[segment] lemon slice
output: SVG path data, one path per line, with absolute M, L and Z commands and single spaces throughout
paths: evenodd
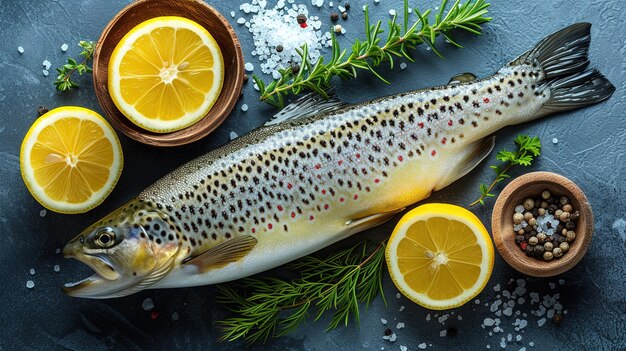
M 182 129 L 197 122 L 207 114 L 219 96 L 223 82 L 223 58 L 217 43 L 207 30 L 195 22 L 181 17 L 167 16 L 153 18 L 138 25 L 129 31 L 118 43 L 111 56 L 108 68 L 108 86 L 111 97 L 118 109 L 135 124 L 142 128 L 159 133 L 171 132 Z
M 49 210 L 62 213 L 83 213 L 100 204 L 113 189 L 121 173 L 123 162 L 122 150 L 118 138 L 111 126 L 96 112 L 80 107 L 67 106 L 51 110 L 39 118 L 31 127 L 22 142 L 20 156 L 20 168 L 23 179 L 28 189 L 37 201 Z
M 485 227 L 475 215 L 462 207 L 446 204 L 425 204 L 409 212 L 400 220 L 391 236 L 385 253 L 389 271 L 394 284 L 405 296 L 420 305 L 430 309 L 439 310 L 461 306 L 482 291 L 491 276 L 494 260 L 493 244 Z

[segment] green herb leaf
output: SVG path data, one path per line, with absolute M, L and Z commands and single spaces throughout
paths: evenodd
M 83 61 L 79 64 L 74 58 L 68 58 L 66 63 L 61 67 L 56 69 L 59 74 L 53 83 L 59 91 L 67 91 L 73 88 L 78 88 L 78 84 L 71 80 L 72 74 L 76 72 L 80 75 L 92 72 L 92 68 L 88 66 L 93 57 L 94 45 L 92 41 L 83 41 L 85 40 L 79 42 L 79 46 L 83 49 L 79 55 L 83 57 Z
M 491 193 L 495 185 L 505 179 L 510 178 L 510 175 L 506 173 L 509 169 L 515 165 L 528 166 L 532 165 L 533 159 L 541 154 L 541 143 L 538 137 L 532 137 L 525 135 L 518 135 L 514 141 L 518 148 L 515 152 L 508 151 L 505 149 L 499 151 L 496 156 L 496 159 L 504 163 L 503 165 L 491 165 L 490 167 L 496 173 L 496 177 L 489 187 L 483 183 L 479 187 L 481 195 L 478 199 L 470 204 L 469 207 L 479 204 L 484 205 L 484 200 L 488 197 L 494 197 L 495 195 Z

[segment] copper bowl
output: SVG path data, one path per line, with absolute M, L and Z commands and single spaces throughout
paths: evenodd
M 108 24 L 105 28 L 95 47 L 93 62 L 93 74 L 94 88 L 99 102 L 110 123 L 118 130 L 133 139 L 143 143 L 158 146 L 175 146 L 191 143 L 207 135 L 219 126 L 233 109 L 241 93 L 244 76 L 244 61 L 240 43 L 233 29 L 225 18 L 217 11 L 201 0 L 140 0 L 132 3 L 120 11 Z M 209 31 L 220 47 L 224 62 L 224 80 L 222 89 L 218 98 L 213 106 L 206 116 L 196 123 L 188 127 L 178 131 L 167 133 L 156 133 L 140 128 L 133 123 L 118 110 L 110 96 L 108 89 L 108 66 L 110 57 L 117 44 L 127 32 L 139 24 L 147 20 L 159 16 L 179 16 L 193 20 Z
M 495 245 L 501 255 L 508 264 L 518 271 L 527 275 L 538 277 L 547 277 L 561 274 L 575 266 L 584 256 L 591 242 L 593 234 L 593 217 L 591 207 L 586 197 L 580 188 L 570 180 L 558 174 L 547 172 L 533 172 L 521 176 L 515 179 L 506 186 L 500 194 L 494 206 L 492 217 L 492 229 Z M 569 251 L 560 258 L 548 262 L 527 256 L 515 241 L 515 235 L 513 231 L 513 220 L 514 208 L 528 198 L 536 199 L 544 189 L 554 194 L 568 197 L 574 209 L 581 213 L 575 228 L 576 238 L 570 245 Z

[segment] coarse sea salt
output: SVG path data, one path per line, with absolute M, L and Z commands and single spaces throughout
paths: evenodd
M 146 298 L 142 303 L 142 308 L 146 311 L 151 311 L 155 307 L 152 299 L 150 298 Z
M 229 136 L 231 141 L 232 140 L 233 140 L 237 138 L 238 136 L 238 134 L 233 131 L 231 131 Z
M 426 349 L 427 345 L 426 343 L 420 343 L 418 346 L 419 349 Z
M 244 23 L 252 35 L 254 46 L 252 54 L 260 60 L 260 71 L 268 75 L 279 69 L 283 69 L 292 64 L 299 64 L 301 59 L 296 50 L 301 49 L 302 45 L 306 43 L 310 62 L 315 63 L 321 56 L 320 49 L 331 46 L 331 36 L 329 32 L 321 32 L 322 23 L 317 16 L 310 15 L 307 7 L 303 4 L 294 4 L 294 1 L 289 1 L 290 5 L 285 6 L 285 1 L 280 1 L 272 8 L 266 8 L 266 1 L 260 1 L 256 4 L 245 3 L 240 6 L 240 10 L 247 14 L 252 14 L 252 18 L 244 19 Z M 305 24 L 298 24 L 297 17 L 300 13 L 308 17 Z M 310 0 L 313 6 L 323 5 L 324 0 Z M 280 52 L 276 49 L 279 45 L 283 48 Z
M 241 107 L 241 109 L 244 113 L 245 112 L 248 110 L 248 106 L 247 104 L 243 104 Z
M 400 65 L 400 69 L 404 70 L 405 68 L 406 70 L 407 64 L 404 62 L 402 62 Z
M 55 264 L 53 268 L 54 272 L 58 272 L 60 271 L 60 267 L 58 264 L 56 266 Z
M 68 49 L 68 45 L 65 43 L 61 45 L 61 48 L 62 52 L 66 52 Z
M 407 346 L 403 345 L 400 346 L 400 351 L 406 351 L 408 350 Z
M 35 285 L 35 284 L 32 280 L 28 280 L 26 283 L 26 287 L 29 289 L 33 289 Z
M 22 46 L 18 46 L 18 47 L 17 49 L 20 54 L 23 54 L 25 50 L 24 49 Z
M 47 210 L 46 209 L 42 209 L 39 214 L 41 218 L 42 217 L 45 217 L 47 213 Z
M 34 268 L 31 268 L 29 272 L 31 275 L 35 275 L 35 273 L 36 273 Z

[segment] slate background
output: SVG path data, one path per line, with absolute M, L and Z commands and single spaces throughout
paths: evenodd
M 79 78 L 82 88 L 70 93 L 57 93 L 52 84 L 54 75 L 42 76 L 42 61 L 47 58 L 55 68 L 79 52 L 76 42 L 86 37 L 95 41 L 109 19 L 130 1 L 64 0 L 29 1 L 0 0 L 0 195 L 0 350 L 69 350 L 146 349 L 225 350 L 244 347 L 242 343 L 216 343 L 219 334 L 212 324 L 227 313 L 213 301 L 217 289 L 210 287 L 142 292 L 122 299 L 98 301 L 69 298 L 60 293 L 61 284 L 87 275 L 89 270 L 77 262 L 65 260 L 54 251 L 90 223 L 114 209 L 177 166 L 228 141 L 231 130 L 242 134 L 262 124 L 274 111 L 256 100 L 258 96 L 249 82 L 235 112 L 208 138 L 187 146 L 163 150 L 140 144 L 120 135 L 126 162 L 122 177 L 110 197 L 96 209 L 84 215 L 39 214 L 42 208 L 29 194 L 19 175 L 19 149 L 21 140 L 36 117 L 37 106 L 79 105 L 100 111 L 89 77 Z M 626 63 L 625 1 L 494 1 L 490 11 L 495 20 L 486 26 L 483 37 L 459 36 L 463 51 L 441 43 L 444 61 L 422 47 L 416 51 L 417 64 L 409 64 L 405 71 L 380 71 L 394 83 L 387 86 L 366 73 L 351 82 L 336 82 L 339 95 L 350 103 L 416 88 L 445 84 L 453 74 L 469 71 L 483 78 L 551 32 L 578 21 L 592 22 L 591 61 L 618 89 L 609 102 L 524 125 L 507 128 L 497 133 L 497 148 L 512 147 L 512 139 L 519 132 L 540 136 L 545 146 L 541 158 L 531 169 L 553 171 L 567 176 L 584 189 L 594 209 L 596 235 L 584 260 L 571 271 L 551 279 L 527 279 L 528 291 L 561 295 L 561 302 L 568 313 L 558 328 L 550 322 L 539 328 L 527 302 L 520 310 L 529 314 L 522 342 L 509 344 L 509 349 L 625 350 L 626 316 L 626 158 L 625 79 Z M 424 320 L 429 311 L 395 296 L 397 291 L 386 276 L 384 283 L 387 307 L 379 297 L 368 310 L 363 310 L 361 324 L 324 332 L 327 319 L 305 324 L 296 332 L 253 350 L 397 350 L 401 344 L 414 351 L 422 341 L 432 345 L 432 349 L 472 350 L 499 347 L 500 338 L 512 331 L 513 318 L 502 318 L 506 333 L 490 336 L 479 326 L 485 317 L 494 317 L 483 304 L 495 301 L 494 285 L 506 286 L 509 279 L 521 277 L 498 256 L 490 283 L 480 295 L 481 305 L 470 303 L 458 309 L 444 325 Z M 463 179 L 426 200 L 466 205 L 477 196 L 478 185 L 492 178 L 486 162 Z M 346 43 L 362 36 L 362 4 L 370 4 L 373 18 L 387 19 L 389 8 L 401 9 L 401 1 L 384 0 L 376 6 L 372 0 L 353 0 L 349 20 L 341 23 L 348 31 L 339 41 Z M 236 23 L 240 1 L 211 1 L 233 24 L 243 44 L 246 60 L 259 64 L 250 54 L 253 41 L 245 28 Z M 394 221 L 342 242 L 333 248 L 343 247 L 360 238 L 382 238 L 393 230 Z M 155 321 L 140 306 L 147 296 L 153 299 L 161 316 Z M 381 318 L 387 319 L 399 338 L 392 344 L 384 340 Z M 472 210 L 490 227 L 491 204 Z M 301 0 L 329 26 L 327 2 L 320 10 Z M 459 331 L 455 337 L 439 337 L 439 330 L 454 326 Z M 438 6 L 439 1 L 410 1 L 423 9 Z M 24 284 L 31 279 L 37 285 L 30 291 Z M 64 42 L 71 46 L 66 54 L 59 49 Z M 395 330 L 398 320 L 407 324 L 405 329 Z M 245 114 L 239 108 L 244 102 L 251 108 Z M 178 322 L 169 318 L 174 311 L 180 315 Z M 52 271 L 55 264 L 62 266 L 59 274 Z M 24 46 L 25 54 L 19 55 L 17 46 Z M 229 11 L 237 11 L 237 17 L 230 18 Z M 558 283 L 553 291 L 548 283 Z

